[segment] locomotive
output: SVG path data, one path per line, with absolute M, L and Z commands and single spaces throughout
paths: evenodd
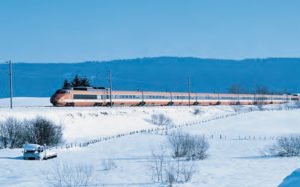
M 299 95 L 277 94 L 238 94 L 216 93 L 196 93 L 174 92 L 137 91 L 111 91 L 110 89 L 102 87 L 71 87 L 66 89 L 60 89 L 55 92 L 49 101 L 55 106 L 110 106 L 114 105 L 119 106 L 142 106 L 146 105 L 157 106 L 168 106 L 172 105 L 176 106 L 181 105 L 242 105 L 265 104 L 277 104 L 286 103 L 290 101 L 299 101 Z

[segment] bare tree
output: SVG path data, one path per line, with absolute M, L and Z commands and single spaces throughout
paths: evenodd
M 47 145 L 55 145 L 61 142 L 62 142 L 62 126 L 54 125 L 56 124 L 52 121 L 43 117 L 37 116 L 39 117 L 33 118 L 35 119 L 25 121 L 26 133 L 26 141 L 42 145 L 46 144 Z
M 112 160 L 110 159 L 106 159 L 102 160 L 101 166 L 102 164 L 102 169 L 106 171 L 107 170 L 111 170 L 117 167 L 116 163 Z
M 152 180 L 159 183 L 163 182 L 163 172 L 165 165 L 166 161 L 166 157 L 164 148 L 163 147 L 159 153 L 154 153 L 156 152 L 152 151 L 152 155 L 153 161 L 151 165 L 150 164 L 150 168 L 152 172 Z
M 50 145 L 55 145 L 62 142 L 62 126 L 55 125 L 52 121 L 42 117 L 37 117 L 31 120 L 26 120 L 20 121 L 13 117 L 9 117 L 4 121 L 0 123 L 0 136 L 3 147 L 18 148 L 22 147 L 24 143 L 28 142 L 43 145 L 45 144 Z
M 279 138 L 276 143 L 276 144 L 271 147 L 267 149 L 267 154 L 276 156 L 287 157 L 296 156 L 300 156 L 300 135 L 292 135 L 294 136 L 283 137 Z
M 185 160 L 181 160 L 180 158 L 176 158 L 175 160 L 171 159 L 166 159 L 168 158 L 166 154 L 164 149 L 160 149 L 163 151 L 156 153 L 152 152 L 153 160 L 151 164 L 150 168 L 152 172 L 152 180 L 155 182 L 165 184 L 170 187 L 174 185 L 172 184 L 179 183 L 184 183 L 189 182 L 192 178 L 196 171 L 193 162 L 189 162 Z
M 209 145 L 205 137 L 203 136 L 195 135 L 193 136 L 186 133 L 181 132 L 181 131 L 171 133 L 168 137 L 169 142 L 172 152 L 174 158 L 180 158 L 184 157 L 188 160 L 201 160 L 206 158 L 207 156 L 207 151 L 209 147 Z
M 5 148 L 9 147 L 10 148 L 14 148 L 22 146 L 23 142 L 22 141 L 23 137 L 22 134 L 23 128 L 22 123 L 17 119 L 12 117 L 8 117 L 4 122 L 0 123 L 0 134 L 2 141 L 3 147 Z
M 257 86 L 256 89 L 256 93 L 259 94 L 269 94 L 269 91 L 267 87 L 265 86 Z
M 190 147 L 191 145 L 188 139 L 189 134 L 184 133 L 181 131 L 175 131 L 177 132 L 172 132 L 168 137 L 169 144 L 171 148 L 174 159 L 175 158 L 185 157 L 188 153 L 191 148 Z
M 91 164 L 78 164 L 60 163 L 56 163 L 51 171 L 47 176 L 47 181 L 50 186 L 57 187 L 85 187 L 90 186 L 93 181 L 94 169 Z
M 184 162 L 184 164 L 182 166 L 180 171 L 184 182 L 189 182 L 192 178 L 192 177 L 195 173 L 196 172 L 195 167 L 193 162 L 191 163 Z
M 174 183 L 175 183 L 179 182 L 178 177 L 178 173 L 179 175 L 178 169 L 174 164 L 174 162 L 168 162 L 167 166 L 168 167 L 164 168 L 165 175 L 164 173 L 164 181 L 169 185 L 167 186 L 172 187 Z
M 229 93 L 236 94 L 240 94 L 242 91 L 242 89 L 240 85 L 238 84 L 234 84 L 230 86 L 228 90 Z
M 153 114 L 151 117 L 152 123 L 156 125 L 163 126 L 171 125 L 172 123 L 171 117 L 170 119 L 168 116 L 167 116 L 163 114 Z
M 206 158 L 207 156 L 207 151 L 209 147 L 209 145 L 207 141 L 204 136 L 190 136 L 190 141 L 192 146 L 191 147 L 191 151 L 190 149 L 189 154 L 187 158 L 189 161 L 189 159 L 196 160 L 202 160 Z

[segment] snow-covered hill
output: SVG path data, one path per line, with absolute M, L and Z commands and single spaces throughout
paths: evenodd
M 300 121 L 299 110 L 282 111 L 258 111 L 241 114 L 204 123 L 196 123 L 192 126 L 185 126 L 180 129 L 193 134 L 207 135 L 210 146 L 207 159 L 195 162 L 196 173 L 188 184 L 178 184 L 177 186 L 197 186 L 211 187 L 215 186 L 228 187 L 252 186 L 259 187 L 277 186 L 290 173 L 299 167 L 300 159 L 296 157 L 288 158 L 266 157 L 261 155 L 261 151 L 275 142 L 274 137 L 300 132 Z M 149 167 L 152 162 L 152 152 L 164 149 L 168 150 L 167 136 L 163 135 L 147 134 L 137 134 L 113 139 L 90 145 L 82 148 L 58 149 L 58 158 L 46 161 L 25 161 L 21 159 L 21 149 L 5 149 L 0 150 L 0 186 L 48 186 L 50 177 L 57 166 L 66 163 L 72 165 L 83 163 L 93 166 L 94 175 L 93 186 L 161 186 L 152 181 Z M 12 115 L 20 119 L 33 117 L 37 115 L 44 116 L 64 125 L 64 137 L 67 142 L 77 141 L 128 132 L 133 130 L 148 129 L 157 127 L 150 122 L 152 114 L 162 113 L 170 117 L 176 125 L 185 124 L 235 113 L 230 106 L 212 106 L 210 107 L 135 107 L 101 108 L 64 108 L 42 107 L 17 107 L 12 110 L 5 108 L 0 108 L 0 121 Z M 116 167 L 109 170 L 103 170 L 103 161 L 108 159 L 115 163 Z M 194 115 L 195 108 L 200 108 L 202 114 Z
M 8 117 L 15 117 L 19 119 L 28 119 L 33 118 L 36 116 L 42 116 L 52 120 L 58 124 L 64 126 L 64 137 L 67 142 L 77 141 L 77 140 L 97 138 L 97 137 L 104 136 L 114 135 L 131 131 L 154 128 L 158 126 L 153 125 L 151 121 L 151 116 L 154 114 L 163 114 L 172 119 L 172 123 L 175 125 L 179 125 L 185 123 L 197 121 L 204 119 L 210 119 L 216 116 L 228 114 L 233 112 L 232 108 L 227 106 L 209 107 L 150 107 L 115 107 L 111 108 L 107 107 L 59 107 L 61 108 L 53 107 L 35 107 L 27 100 L 32 100 L 27 98 L 20 98 L 20 103 L 12 110 L 7 107 L 3 108 L 0 108 L 0 120 L 4 120 Z M 42 99 L 36 99 L 35 106 L 42 106 L 48 104 Z M 200 109 L 202 115 L 194 115 L 195 109 Z M 24 103 L 32 107 L 25 107 Z

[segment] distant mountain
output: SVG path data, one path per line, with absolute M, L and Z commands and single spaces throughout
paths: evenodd
M 193 92 L 227 92 L 229 87 L 234 84 L 239 84 L 245 91 L 252 92 L 255 86 L 267 86 L 271 92 L 300 92 L 300 58 L 279 58 L 257 59 L 233 60 L 204 59 L 194 58 L 160 57 L 156 58 L 147 58 L 101 62 L 67 63 L 15 63 L 13 66 L 14 96 L 49 97 L 54 91 L 62 86 L 64 79 L 71 79 L 76 74 L 88 77 L 95 86 L 103 86 L 108 87 L 108 71 L 111 70 L 113 79 L 113 89 L 118 90 L 134 90 L 177 91 L 188 91 L 188 77 L 190 74 L 191 80 L 191 87 Z M 9 97 L 9 88 L 8 65 L 0 64 L 0 98 Z

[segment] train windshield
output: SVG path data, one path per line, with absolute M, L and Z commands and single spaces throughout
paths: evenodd
M 68 92 L 65 90 L 58 90 L 57 89 L 56 94 L 63 94 Z

